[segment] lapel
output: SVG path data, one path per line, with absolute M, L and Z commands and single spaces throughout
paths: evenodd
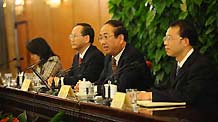
M 103 73 L 104 71 L 104 76 L 103 77 L 107 80 L 111 80 L 113 83 L 113 79 L 112 76 L 113 78 L 112 69 L 112 59 L 111 61 L 112 57 L 111 55 L 106 55 L 105 57 L 104 68 Z M 107 82 L 106 80 L 105 82 Z
M 129 44 L 126 44 L 125 48 L 121 56 L 120 57 L 119 61 L 118 62 L 117 70 L 119 71 L 121 67 L 122 69 L 125 64 L 124 61 L 125 63 L 125 58 L 129 57 L 128 56 L 127 53 L 129 46 Z
M 94 46 L 90 45 L 90 46 L 87 50 L 83 58 L 83 60 L 80 68 L 81 72 L 85 70 L 87 66 L 88 65 L 90 64 L 87 64 L 91 62 L 89 61 L 93 52 L 93 50 Z M 79 57 L 78 56 L 78 58 L 79 58 Z M 78 63 L 77 62 L 77 64 L 78 64 Z
M 93 46 L 91 44 L 90 46 L 87 50 L 83 58 L 83 63 L 85 63 L 90 59 L 90 55 L 92 52 L 92 50 Z
M 76 67 L 74 68 L 78 67 L 79 63 L 79 54 L 78 52 L 75 56 L 74 63 L 73 62 L 73 67 Z
M 174 81 L 172 85 L 174 87 L 178 86 L 182 80 L 180 79 L 183 79 L 184 75 L 186 75 L 186 71 L 187 73 L 188 71 L 191 66 L 195 61 L 197 57 L 198 53 L 197 51 L 194 51 L 188 58 L 184 64 L 183 65 L 181 69 L 180 70 L 180 71 L 177 76 L 175 76 L 176 72 L 176 66 L 175 64 L 173 72 L 174 76 Z

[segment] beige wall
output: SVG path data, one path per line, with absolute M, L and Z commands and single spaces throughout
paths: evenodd
M 46 39 L 53 49 L 55 53 L 57 53 L 61 58 L 62 63 L 65 69 L 66 68 L 70 67 L 72 62 L 72 58 L 76 51 L 71 48 L 69 39 L 68 38 L 69 33 L 71 32 L 72 26 L 79 22 L 85 22 L 89 23 L 94 27 L 95 31 L 95 41 L 94 43 L 101 51 L 102 49 L 97 39 L 100 28 L 104 22 L 111 18 L 110 17 L 107 4 L 108 0 L 63 0 L 60 6 L 56 8 L 52 8 L 44 2 L 46 0 L 25 0 L 24 10 L 22 14 L 16 16 L 16 22 L 25 22 L 21 24 L 18 24 L 17 28 L 18 32 L 18 38 L 19 52 L 20 56 L 24 57 L 25 61 L 22 61 L 21 66 L 24 67 L 28 66 L 32 62 L 29 62 L 29 57 L 27 52 L 25 48 L 25 42 L 30 39 L 40 36 Z M 13 43 L 13 47 L 14 47 L 14 29 L 12 25 L 7 24 L 6 27 L 9 33 L 8 36 L 9 43 Z M 13 48 L 9 50 L 10 56 L 11 58 L 15 56 L 15 51 Z M 12 19 L 14 17 L 10 15 L 13 11 L 7 10 L 6 14 L 11 16 Z M 10 19 L 9 16 L 6 21 Z M 13 23 L 13 21 L 10 22 Z

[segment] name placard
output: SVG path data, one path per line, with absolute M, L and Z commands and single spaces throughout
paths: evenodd
M 71 86 L 69 85 L 65 85 L 61 86 L 61 88 L 58 94 L 58 97 L 66 98 L 67 96 L 71 97 L 75 95 L 74 94 Z
M 117 92 L 116 92 L 111 103 L 111 107 L 115 108 L 122 109 L 124 105 L 125 99 L 126 94 L 125 93 Z
M 34 87 L 32 85 L 32 81 L 29 79 L 25 79 L 23 83 L 22 82 L 21 90 L 26 91 L 28 91 L 28 89 Z

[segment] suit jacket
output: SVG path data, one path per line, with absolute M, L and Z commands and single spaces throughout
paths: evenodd
M 91 82 L 95 82 L 99 77 L 100 74 L 103 69 L 104 63 L 104 57 L 103 53 L 98 50 L 95 46 L 91 45 L 86 52 L 83 59 L 82 63 L 79 66 L 79 53 L 75 55 L 73 61 L 71 70 L 68 72 L 67 76 L 64 77 L 64 84 L 70 85 L 74 85 L 73 86 L 77 83 L 78 80 L 83 80 L 81 79 L 85 78 Z
M 217 93 L 218 84 L 217 80 L 213 66 L 206 57 L 201 54 L 197 51 L 195 50 L 188 58 L 185 63 L 184 63 L 177 76 L 175 75 L 176 73 L 176 68 L 177 64 L 175 64 L 174 68 L 173 68 L 168 81 L 166 81 L 166 85 L 162 90 L 152 89 L 153 95 L 153 101 L 184 101 L 188 103 L 189 104 L 196 105 L 200 105 L 208 103 L 216 103 Z
M 97 83 L 99 85 L 98 92 L 99 93 L 103 93 L 103 90 L 101 89 L 103 85 L 103 84 L 107 83 L 108 79 L 112 81 L 112 84 L 117 84 L 117 87 L 118 91 L 123 92 L 125 92 L 125 90 L 131 88 L 141 90 L 147 90 L 151 85 L 153 83 L 151 75 L 150 70 L 147 66 L 144 59 L 143 55 L 142 55 L 132 46 L 128 44 L 127 44 L 119 60 L 117 68 L 117 72 L 114 76 L 112 73 L 112 57 L 111 55 L 107 55 L 105 58 L 104 68 Z

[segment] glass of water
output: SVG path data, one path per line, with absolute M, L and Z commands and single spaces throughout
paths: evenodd
M 138 112 L 137 101 L 137 89 L 126 89 L 127 100 L 129 102 L 127 103 L 129 107 L 130 106 L 134 112 Z
M 5 85 L 9 87 L 11 86 L 12 80 L 12 73 L 5 73 Z

